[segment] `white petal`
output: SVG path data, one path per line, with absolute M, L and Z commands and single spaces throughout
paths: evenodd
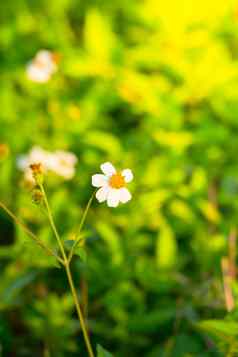
M 27 156 L 25 155 L 20 155 L 17 159 L 17 167 L 21 170 L 25 170 L 29 165 L 29 160 Z
M 37 64 L 41 66 L 39 67 L 46 69 L 44 70 L 48 70 L 51 74 L 55 72 L 57 69 L 57 67 L 53 59 L 53 53 L 47 50 L 40 50 L 36 55 L 34 59 L 33 58 L 33 63 L 37 65 Z
M 105 175 L 101 174 L 96 174 L 92 176 L 92 186 L 97 187 L 101 187 L 106 185 L 107 181 L 107 177 Z
M 70 166 L 72 166 L 76 164 L 78 160 L 75 154 L 71 152 L 67 151 L 57 150 L 54 154 L 57 159 L 62 163 L 65 165 Z
M 121 190 L 115 189 L 109 189 L 107 200 L 107 203 L 109 207 L 117 207 L 119 203 L 120 199 L 119 191 Z
M 26 182 L 33 183 L 35 183 L 35 179 L 33 177 L 31 169 L 26 169 L 28 170 L 25 170 L 24 174 L 24 178 Z
M 130 201 L 132 197 L 129 191 L 127 191 L 129 190 L 125 188 L 121 188 L 119 191 L 120 201 L 123 203 L 125 203 L 129 201 L 129 199 Z
M 50 78 L 51 74 L 48 70 L 44 69 L 41 69 L 34 65 L 35 64 L 30 64 L 27 68 L 27 75 L 30 80 L 41 83 L 47 82 Z
M 38 62 L 39 61 L 46 63 L 51 62 L 51 56 L 52 56 L 50 51 L 46 50 L 39 50 L 36 55 L 35 58 Z
M 74 154 L 70 152 L 62 151 L 58 151 L 48 154 L 47 161 L 47 165 L 48 169 L 52 171 L 58 175 L 61 176 L 66 179 L 72 179 L 75 174 L 75 166 L 77 159 Z
M 100 167 L 103 173 L 108 176 L 111 176 L 116 173 L 116 171 L 114 167 L 110 162 L 105 162 L 107 163 L 103 163 Z
M 29 154 L 29 161 L 32 163 L 40 162 L 43 163 L 47 163 L 48 158 L 49 154 L 48 152 L 40 147 L 34 146 L 36 147 L 33 147 Z
M 75 174 L 75 169 L 71 167 L 65 167 L 61 166 L 63 167 L 59 167 L 58 170 L 53 170 L 56 174 L 62 177 L 67 180 L 69 180 L 73 178 Z
M 129 169 L 125 169 L 122 171 L 122 175 L 125 179 L 125 180 L 127 183 L 132 181 L 133 179 L 133 174 L 131 170 Z
M 106 200 L 108 196 L 109 191 L 109 187 L 107 186 L 103 186 L 105 187 L 101 187 L 96 193 L 96 197 L 99 202 L 103 202 L 106 201 Z

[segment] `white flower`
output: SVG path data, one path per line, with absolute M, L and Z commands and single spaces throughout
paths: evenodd
M 75 166 L 77 162 L 77 158 L 73 153 L 64 151 L 56 151 L 50 155 L 48 165 L 49 169 L 54 172 L 60 176 L 61 176 L 67 180 L 72 179 L 75 174 Z
M 17 160 L 17 165 L 20 170 L 24 171 L 24 177 L 26 181 L 30 182 L 34 182 L 34 179 L 32 175 L 32 171 L 29 165 L 37 163 L 41 163 L 44 171 L 46 173 L 49 171 L 53 172 L 67 180 L 72 179 L 75 173 L 75 166 L 77 162 L 77 157 L 73 153 L 65 151 L 60 151 L 50 152 L 43 149 L 39 147 L 33 147 L 29 154 L 25 155 L 21 155 Z
M 128 202 L 131 198 L 131 194 L 130 193 L 125 186 L 127 182 L 128 183 L 133 180 L 133 175 L 131 169 L 125 169 L 120 172 L 117 172 L 113 165 L 109 161 L 100 166 L 101 170 L 102 170 L 103 174 L 96 174 L 92 176 L 92 185 L 95 187 L 99 187 L 99 189 L 96 193 L 96 197 L 99 202 L 107 201 L 107 205 L 110 207 L 117 207 L 120 202 L 124 203 Z
M 51 52 L 46 50 L 40 50 L 33 59 L 33 60 L 29 62 L 26 69 L 27 75 L 29 79 L 35 82 L 44 83 L 48 81 L 51 77 L 53 73 L 57 72 L 57 64 L 55 59 L 55 55 Z
M 17 160 L 17 165 L 19 169 L 24 170 L 32 164 L 40 162 L 44 167 L 44 165 L 47 161 L 49 153 L 40 147 L 34 146 L 28 155 L 20 155 L 18 159 Z

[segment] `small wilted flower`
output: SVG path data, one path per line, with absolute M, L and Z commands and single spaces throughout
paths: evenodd
M 35 82 L 44 83 L 48 81 L 51 77 L 57 70 L 57 66 L 58 60 L 57 55 L 47 50 L 40 50 L 35 56 L 29 63 L 27 66 L 26 71 L 27 75 L 30 80 Z
M 39 184 L 43 182 L 43 167 L 41 163 L 34 163 L 30 165 L 30 170 L 31 168 L 32 175 L 37 185 L 38 184 Z
M 27 182 L 31 182 L 34 183 L 34 178 L 32 174 L 32 171 L 30 167 L 33 164 L 40 163 L 42 167 L 42 171 L 46 172 L 47 170 L 47 163 L 49 155 L 49 153 L 43 149 L 39 147 L 33 147 L 31 151 L 30 151 L 28 155 L 20 155 L 17 160 L 17 165 L 20 170 L 24 171 L 24 177 Z
M 35 175 L 39 175 L 43 174 L 43 167 L 41 163 L 34 163 L 30 165 L 30 169 L 31 169 L 33 174 Z
M 37 187 L 35 188 L 34 189 L 32 193 L 32 199 L 35 204 L 39 205 L 43 200 L 43 195 L 42 191 L 38 188 Z
M 17 165 L 20 170 L 24 171 L 24 177 L 26 181 L 34 183 L 34 169 L 36 169 L 36 165 L 40 163 L 41 167 L 42 173 L 53 172 L 59 176 L 60 176 L 67 180 L 72 179 L 75 173 L 75 166 L 77 162 L 77 158 L 72 152 L 63 151 L 49 152 L 39 147 L 33 147 L 33 148 L 28 155 L 21 155 L 17 160 Z
M 133 179 L 133 172 L 129 169 L 125 169 L 120 172 L 117 172 L 113 165 L 109 161 L 100 166 L 101 170 L 102 170 L 103 174 L 96 174 L 92 176 L 92 185 L 95 187 L 100 187 L 96 194 L 96 197 L 99 202 L 107 201 L 107 205 L 110 207 L 117 207 L 119 203 L 126 203 L 131 199 L 131 195 L 127 188 L 125 187 L 127 183 L 131 182 Z

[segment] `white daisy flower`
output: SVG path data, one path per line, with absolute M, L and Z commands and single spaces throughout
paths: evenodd
M 67 180 L 72 179 L 75 174 L 75 166 L 77 162 L 77 157 L 73 153 L 65 151 L 60 151 L 50 152 L 43 149 L 39 147 L 33 147 L 29 154 L 25 155 L 21 155 L 17 160 L 17 166 L 20 170 L 24 171 L 24 177 L 26 181 L 34 183 L 34 179 L 32 175 L 32 170 L 30 169 L 30 165 L 38 163 L 41 163 L 44 173 L 51 171 Z
M 28 78 L 32 81 L 40 83 L 44 83 L 48 81 L 51 77 L 57 70 L 57 60 L 55 54 L 49 51 L 45 50 L 40 50 L 33 59 L 27 66 L 26 71 Z
M 125 203 L 129 201 L 132 197 L 130 193 L 126 187 L 125 187 L 127 183 L 131 182 L 133 179 L 133 172 L 129 169 L 125 169 L 120 172 L 117 172 L 113 165 L 109 161 L 100 166 L 101 170 L 102 170 L 103 174 L 96 174 L 92 176 L 92 185 L 95 187 L 99 187 L 99 189 L 96 193 L 96 197 L 99 202 L 107 201 L 107 205 L 110 207 L 117 207 L 120 202 Z
M 64 151 L 57 151 L 53 153 L 50 156 L 48 164 L 49 169 L 57 174 L 57 175 L 61 176 L 67 180 L 72 179 L 75 174 L 75 166 L 77 162 L 77 158 L 73 153 Z
M 31 149 L 31 151 L 26 155 L 20 155 L 17 160 L 17 165 L 20 170 L 24 170 L 32 164 L 39 162 L 43 165 L 47 162 L 49 154 L 49 153 L 40 147 L 36 146 Z

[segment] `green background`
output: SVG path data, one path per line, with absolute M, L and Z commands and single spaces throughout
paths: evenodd
M 24 185 L 16 164 L 17 157 L 37 145 L 47 150 L 70 150 L 78 156 L 77 172 L 73 180 L 67 182 L 54 175 L 46 176 L 46 186 L 59 230 L 64 241 L 72 237 L 91 193 L 91 176 L 100 171 L 100 164 L 108 160 L 120 168 L 132 168 L 135 178 L 129 188 L 133 196 L 132 201 L 115 209 L 94 201 L 86 222 L 87 259 L 74 258 L 72 267 L 76 284 L 88 322 L 93 345 L 99 343 L 118 357 L 154 357 L 229 356 L 237 355 L 237 309 L 227 315 L 223 289 L 221 258 L 228 255 L 228 239 L 230 232 L 236 228 L 238 212 L 238 5 L 237 1 L 145 0 L 87 0 L 11 0 L 0 3 L 0 198 L 52 248 L 56 248 L 55 241 L 44 214 L 32 203 L 30 190 Z M 87 356 L 63 269 L 56 267 L 52 259 L 44 255 L 4 213 L 0 211 L 0 350 L 3 356 Z M 52 50 L 60 55 L 59 70 L 47 84 L 32 83 L 26 77 L 26 65 L 40 49 Z M 233 281 L 234 297 L 238 290 Z

